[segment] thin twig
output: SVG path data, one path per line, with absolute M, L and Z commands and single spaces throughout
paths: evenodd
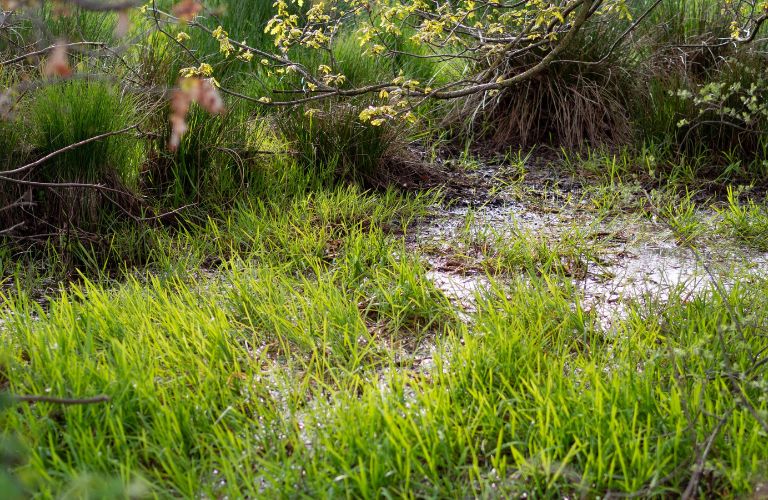
M 20 222 L 6 229 L 0 230 L 0 235 L 6 234 L 12 232 L 16 229 L 24 225 L 25 224 L 24 222 Z
M 718 423 L 710 434 L 707 440 L 704 448 L 700 454 L 697 460 L 694 471 L 688 484 L 681 497 L 684 500 L 692 499 L 696 494 L 699 482 L 705 466 L 707 457 L 714 443 L 722 428 L 729 419 L 734 409 L 730 408 L 722 418 L 718 422 Z
M 16 395 L 12 397 L 15 402 L 34 403 L 38 403 L 40 402 L 57 404 L 62 405 L 85 405 L 106 402 L 111 400 L 110 396 L 103 395 L 87 398 L 65 398 L 45 396 L 35 395 Z
M 77 42 L 62 44 L 54 44 L 42 49 L 24 54 L 15 58 L 0 62 L 0 67 L 16 63 L 31 57 L 42 55 L 49 52 L 58 47 L 62 47 L 69 48 L 79 46 L 96 46 L 102 48 L 106 48 L 106 43 L 102 42 L 92 42 L 86 41 L 84 42 Z
M 71 150 L 108 137 L 122 134 L 134 129 L 137 129 L 138 124 L 134 124 L 120 130 L 104 133 L 69 145 L 53 152 L 33 162 L 15 169 L 6 171 L 0 171 L 0 176 L 8 176 L 24 172 L 42 164 L 52 158 Z

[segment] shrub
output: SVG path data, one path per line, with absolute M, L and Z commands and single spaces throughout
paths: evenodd
M 758 37 L 754 42 L 744 45 L 720 42 L 729 39 L 731 31 L 730 20 L 717 3 L 706 0 L 664 0 L 652 14 L 644 30 L 640 33 L 634 50 L 644 55 L 643 92 L 638 94 L 631 111 L 639 142 L 661 146 L 674 161 L 705 160 L 695 175 L 713 178 L 734 177 L 763 178 L 766 143 L 763 131 L 768 124 L 766 119 L 751 112 L 743 99 L 752 87 L 764 95 L 767 89 L 761 73 L 767 62 L 765 55 L 766 43 Z M 740 115 L 745 111 L 754 116 L 745 122 Z M 734 92 L 728 91 L 734 83 L 741 90 Z M 733 158 L 739 158 L 739 169 L 734 168 Z M 651 1 L 645 1 L 643 7 L 650 5 Z M 733 109 L 732 117 L 725 112 Z
M 768 126 L 768 108 L 764 104 L 768 91 L 768 81 L 756 68 L 764 67 L 768 60 L 758 54 L 742 54 L 739 58 L 728 57 L 709 67 L 705 75 L 682 71 L 675 74 L 654 76 L 648 84 L 648 92 L 644 99 L 639 99 L 633 113 L 640 141 L 660 145 L 677 159 L 701 157 L 708 161 L 698 174 L 709 178 L 742 178 L 752 180 L 764 180 L 766 172 L 766 152 L 768 148 L 765 131 Z

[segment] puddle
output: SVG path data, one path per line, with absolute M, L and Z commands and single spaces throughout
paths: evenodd
M 627 214 L 601 219 L 578 203 L 564 203 L 557 207 L 558 197 L 554 196 L 546 203 L 504 202 L 492 206 L 470 207 L 435 207 L 433 215 L 411 228 L 406 239 L 408 249 L 420 253 L 429 268 L 427 276 L 461 311 L 467 321 L 474 310 L 477 295 L 489 287 L 491 280 L 482 268 L 483 251 L 477 251 L 468 264 L 464 258 L 476 242 L 492 242 L 494 238 L 538 238 L 553 246 L 575 232 L 584 237 L 585 254 L 583 258 L 581 276 L 572 278 L 574 285 L 580 290 L 584 307 L 594 311 L 605 328 L 609 328 L 614 319 L 621 317 L 628 302 L 649 299 L 664 302 L 675 294 L 685 299 L 711 288 L 713 278 L 726 287 L 733 285 L 733 276 L 747 273 L 768 274 L 768 255 L 741 248 L 730 242 L 728 247 L 714 239 L 706 240 L 696 253 L 677 243 L 674 235 L 665 223 Z M 513 277 L 513 272 L 493 277 L 498 280 Z M 463 255 L 461 263 L 451 256 L 458 253 Z M 498 198 L 505 199 L 503 191 Z M 596 249 L 597 258 L 590 249 Z

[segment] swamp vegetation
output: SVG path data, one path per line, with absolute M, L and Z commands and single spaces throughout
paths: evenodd
M 331 498 L 600 497 L 765 498 L 768 494 L 768 203 L 768 5 L 764 1 L 642 0 L 259 1 L 255 0 L 0 0 L 0 491 L 5 498 Z

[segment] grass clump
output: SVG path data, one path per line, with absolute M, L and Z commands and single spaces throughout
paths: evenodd
M 111 43 L 117 41 L 114 32 L 117 23 L 117 14 L 110 12 L 92 12 L 73 6 L 68 15 L 62 15 L 53 5 L 42 3 L 39 8 L 40 19 L 53 38 L 61 38 L 65 37 L 74 38 L 79 41 L 100 42 Z
M 720 225 L 722 231 L 751 247 L 760 251 L 768 251 L 768 210 L 763 204 L 759 204 L 750 198 L 744 203 L 740 203 L 738 194 L 729 186 L 727 194 L 727 206 L 716 211 L 722 218 Z
M 195 106 L 187 118 L 189 130 L 183 137 L 177 150 L 173 152 L 166 149 L 167 138 L 163 137 L 157 146 L 157 156 L 153 158 L 148 170 L 145 174 L 145 182 L 168 206 L 178 206 L 188 203 L 199 203 L 205 201 L 224 203 L 235 195 L 240 187 L 244 184 L 247 166 L 243 160 L 244 139 L 245 133 L 241 128 L 247 125 L 239 119 L 235 113 L 229 113 L 219 116 L 212 116 Z M 164 136 L 170 135 L 170 127 L 166 127 Z
M 78 142 L 106 133 L 118 131 L 137 123 L 136 107 L 137 99 L 130 95 L 124 94 L 116 86 L 98 81 L 71 81 L 46 86 L 39 91 L 31 101 L 30 117 L 33 130 L 33 142 L 41 157 Z M 128 134 L 123 134 L 90 143 L 61 154 L 38 170 L 38 179 L 48 182 L 111 182 L 128 186 L 135 185 L 142 156 L 142 147 L 140 141 Z
M 447 244 L 439 245 L 428 245 L 421 249 L 441 263 L 441 267 L 462 275 L 470 275 L 480 272 L 500 279 L 523 275 L 583 278 L 586 273 L 588 260 L 599 260 L 597 249 L 589 247 L 586 241 L 587 236 L 582 230 L 575 228 L 556 235 L 558 241 L 552 241 L 552 235 L 542 234 L 516 224 L 478 225 L 474 212 L 470 211 L 465 217 L 463 225 L 458 228 L 454 240 Z
M 541 145 L 579 149 L 589 146 L 621 146 L 630 142 L 633 132 L 629 109 L 638 88 L 635 75 L 638 70 L 638 59 L 628 56 L 625 50 L 610 51 L 610 46 L 622 29 L 622 22 L 610 15 L 611 20 L 586 27 L 563 52 L 562 60 L 545 68 L 540 76 L 503 90 L 494 96 L 480 94 L 461 102 L 449 117 L 449 122 L 458 123 L 462 135 L 468 134 L 492 151 L 504 151 L 511 147 L 528 148 Z M 473 69 L 481 74 L 502 78 L 521 73 L 537 62 L 535 54 L 525 54 L 507 59 L 493 59 Z M 577 61 L 590 61 L 580 65 Z
M 138 99 L 122 92 L 117 86 L 99 81 L 75 80 L 53 83 L 34 91 L 31 99 L 22 102 L 13 121 L 0 124 L 1 140 L 8 143 L 8 149 L 3 151 L 5 166 L 19 168 L 23 163 L 55 154 L 52 158 L 39 165 L 12 175 L 18 182 L 3 181 L 3 211 L 0 216 L 6 227 L 18 225 L 17 235 L 42 234 L 66 238 L 68 247 L 70 240 L 65 233 L 73 236 L 81 230 L 101 235 L 123 214 L 135 212 L 138 205 L 134 193 L 138 186 L 138 176 L 145 148 L 135 130 L 126 130 L 138 122 Z M 124 132 L 72 148 L 59 154 L 65 148 L 97 136 L 120 131 Z M 72 186 L 45 186 L 56 183 L 99 185 L 106 189 Z M 43 184 L 29 186 L 25 181 Z M 91 236 L 90 243 L 101 238 Z
M 6 120 L 0 120 L 0 168 L 9 170 L 14 168 L 18 161 L 23 161 L 24 155 L 20 147 L 23 142 L 22 136 L 19 125 L 16 121 Z
M 693 243 L 695 239 L 703 235 L 706 230 L 706 226 L 702 222 L 700 213 L 698 213 L 697 206 L 693 199 L 693 193 L 687 192 L 678 199 L 669 201 L 661 208 L 661 214 L 667 221 L 670 227 L 675 234 L 679 243 L 685 245 Z
M 408 149 L 404 132 L 388 125 L 374 126 L 360 121 L 355 107 L 336 104 L 331 104 L 318 109 L 293 110 L 279 122 L 282 130 L 299 163 L 312 172 L 331 183 L 343 181 L 357 182 L 370 187 L 384 187 L 392 184 L 407 187 L 424 182 L 421 177 L 429 174 L 425 165 Z

